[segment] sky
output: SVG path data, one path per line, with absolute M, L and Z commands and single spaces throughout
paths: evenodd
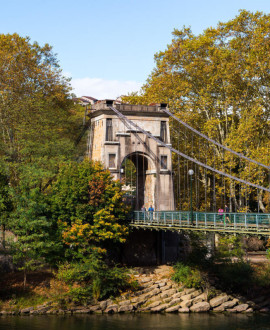
M 17 33 L 23 37 L 27 36 L 42 45 L 46 43 L 52 45 L 64 74 L 72 78 L 71 83 L 77 96 L 87 95 L 98 99 L 113 98 L 134 91 L 138 91 L 155 66 L 154 54 L 165 49 L 172 39 L 171 33 L 175 29 L 181 29 L 184 25 L 191 27 L 193 33 L 198 34 L 210 26 L 214 27 L 220 22 L 225 22 L 235 17 L 241 9 L 270 13 L 270 0 L 135 0 L 18 0 L 0 0 L 1 6 L 0 17 L 0 33 Z

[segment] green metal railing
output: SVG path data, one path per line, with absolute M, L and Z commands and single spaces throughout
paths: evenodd
M 225 214 L 197 212 L 193 212 L 193 218 L 189 211 L 156 211 L 152 212 L 146 211 L 135 211 L 133 214 L 133 218 L 130 225 L 137 226 L 154 227 L 164 229 L 166 228 L 175 230 L 179 229 L 206 230 L 224 232 L 238 232 L 262 234 L 270 234 L 270 214 L 256 213 L 233 213 Z

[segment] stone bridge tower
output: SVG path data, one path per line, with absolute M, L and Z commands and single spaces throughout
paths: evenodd
M 100 161 L 109 169 L 114 178 L 122 180 L 124 175 L 123 165 L 127 159 L 133 163 L 136 169 L 136 198 L 135 209 L 140 210 L 143 204 L 147 209 L 151 204 L 156 211 L 161 210 L 174 210 L 174 200 L 171 151 L 139 131 L 132 129 L 123 122 L 108 106 L 112 106 L 139 126 L 167 144 L 170 144 L 169 119 L 167 114 L 161 110 L 167 104 L 161 104 L 150 106 L 122 104 L 118 104 L 112 100 L 104 100 L 95 104 L 90 112 L 91 124 L 89 131 L 88 142 L 88 154 L 90 159 Z

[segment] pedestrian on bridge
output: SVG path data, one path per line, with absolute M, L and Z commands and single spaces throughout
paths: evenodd
M 231 221 L 229 217 L 229 208 L 226 204 L 225 206 L 225 220 L 227 220 L 229 224 L 230 222 L 231 224 Z
M 223 219 L 223 215 L 224 211 L 222 208 L 219 208 L 218 212 L 220 221 L 224 220 Z M 224 222 L 225 224 L 225 221 Z
M 151 222 L 153 219 L 153 215 L 154 209 L 152 205 L 150 205 L 149 209 L 148 209 Z

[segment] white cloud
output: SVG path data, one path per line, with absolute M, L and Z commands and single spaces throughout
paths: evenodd
M 90 96 L 99 99 L 115 99 L 121 95 L 125 95 L 130 92 L 139 91 L 142 85 L 143 84 L 135 81 L 128 81 L 108 80 L 97 78 L 89 78 L 87 77 L 85 78 L 72 79 L 71 84 L 74 90 L 73 91 L 78 97 L 83 96 Z

